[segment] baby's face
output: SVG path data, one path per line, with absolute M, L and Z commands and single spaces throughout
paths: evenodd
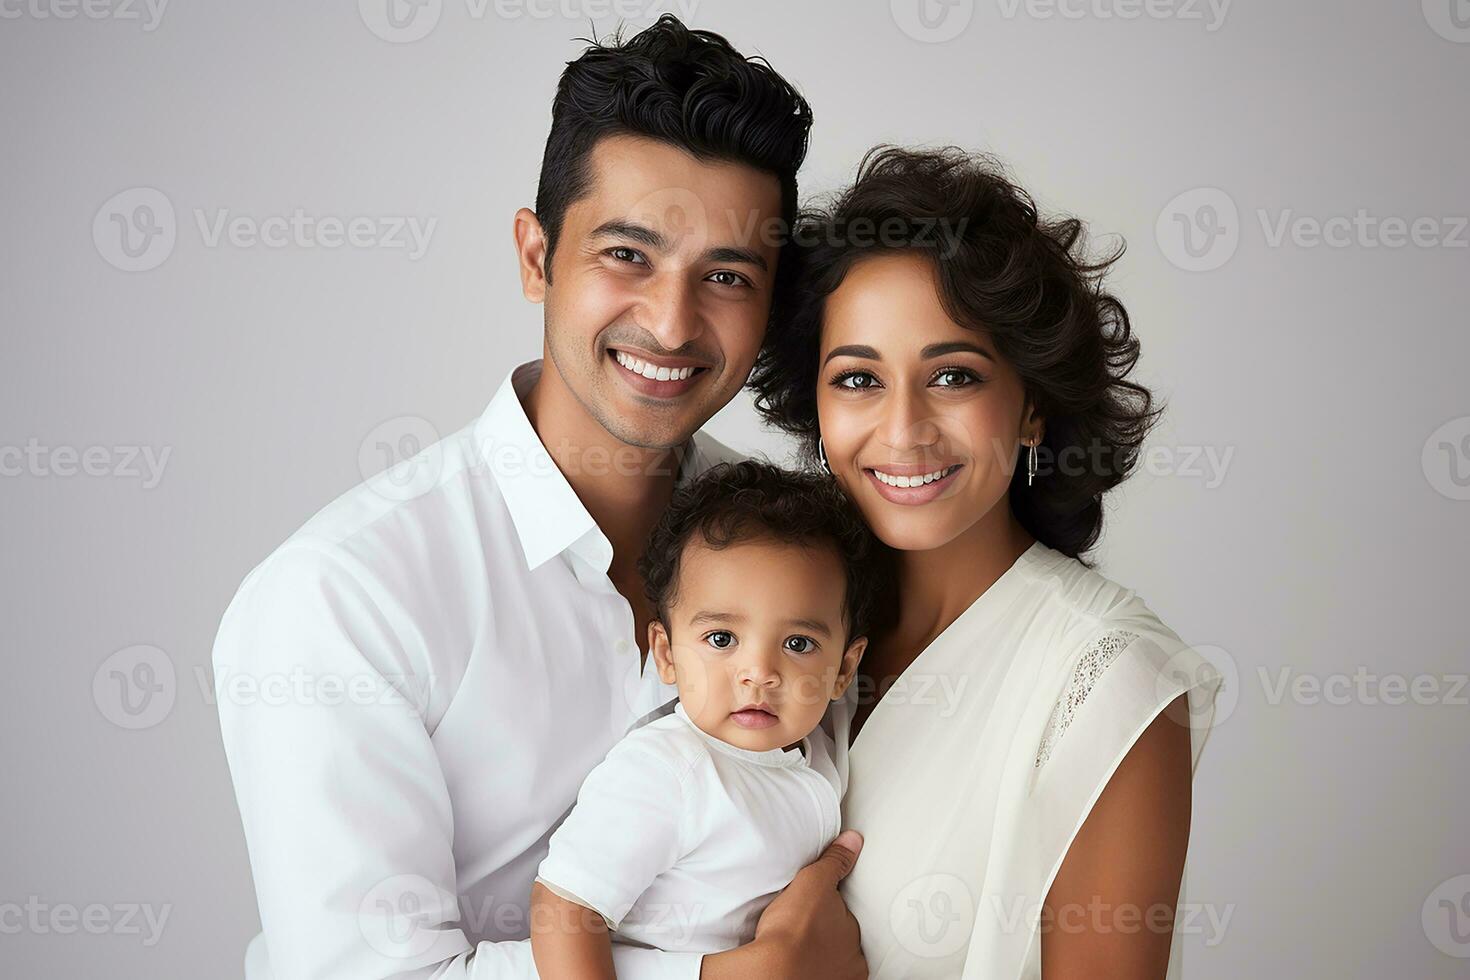
M 866 642 L 862 637 L 848 643 L 844 618 L 845 573 L 834 548 L 755 539 L 714 551 L 697 535 L 685 547 L 667 623 L 653 622 L 649 630 L 649 645 L 663 682 L 677 685 L 684 710 L 701 730 L 730 744 L 755 751 L 794 746 L 818 725 L 829 702 L 841 696 L 853 679 Z

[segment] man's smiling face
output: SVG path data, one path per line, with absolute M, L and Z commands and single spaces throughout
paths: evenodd
M 588 192 L 568 207 L 553 253 L 544 293 L 547 351 L 558 374 L 589 415 L 623 444 L 654 449 L 677 447 L 734 397 L 749 376 L 767 326 L 779 251 L 777 237 L 769 233 L 780 221 L 781 192 L 777 176 L 740 163 L 699 159 L 669 143 L 619 134 L 599 140 L 591 155 L 592 180 Z

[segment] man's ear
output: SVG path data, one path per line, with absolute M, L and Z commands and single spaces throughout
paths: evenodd
M 673 662 L 671 643 L 662 621 L 655 619 L 648 624 L 648 638 L 650 654 L 653 658 L 660 680 L 667 685 L 676 685 L 676 674 Z
M 535 213 L 524 206 L 516 212 L 513 225 L 514 241 L 518 258 L 523 294 L 527 300 L 536 303 L 544 302 L 547 280 L 546 260 L 547 246 L 545 232 Z
M 844 653 L 831 697 L 833 701 L 840 699 L 855 678 L 859 664 L 867 646 L 868 637 L 860 636 L 851 641 Z

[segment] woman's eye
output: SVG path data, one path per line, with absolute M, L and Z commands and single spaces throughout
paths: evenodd
M 721 270 L 711 274 L 708 278 L 708 280 L 724 286 L 738 287 L 748 285 L 747 281 L 741 276 L 733 272 Z
M 816 649 L 816 644 L 814 640 L 809 637 L 797 635 L 797 636 L 788 637 L 784 645 L 786 649 L 792 652 L 804 654 L 809 653 Z
M 715 631 L 706 636 L 706 642 L 711 646 L 717 649 L 727 649 L 734 644 L 734 639 L 733 635 L 727 631 Z
M 934 382 L 938 387 L 958 387 L 970 384 L 977 380 L 970 371 L 958 369 L 942 369 L 935 375 Z
M 635 250 L 627 247 L 615 247 L 608 250 L 607 254 L 613 258 L 621 262 L 637 263 L 641 264 L 643 260 L 642 255 Z
M 876 385 L 876 380 L 870 373 L 862 371 L 851 371 L 838 376 L 833 382 L 836 386 L 853 390 L 865 390 Z

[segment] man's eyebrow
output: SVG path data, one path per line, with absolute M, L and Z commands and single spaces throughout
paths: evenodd
M 731 246 L 717 246 L 706 251 L 703 257 L 705 261 L 714 262 L 729 262 L 753 265 L 763 272 L 768 271 L 768 264 L 764 257 L 754 250 Z
M 603 223 L 593 230 L 590 237 L 597 238 L 617 237 L 635 241 L 657 250 L 664 250 L 668 247 L 666 240 L 659 232 L 642 225 L 614 219 Z
M 649 227 L 631 222 L 615 219 L 597 226 L 591 233 L 592 238 L 620 238 L 634 241 L 657 251 L 668 251 L 669 243 L 663 234 Z M 730 245 L 710 247 L 703 254 L 700 259 L 705 262 L 724 262 L 750 265 L 764 272 L 769 270 L 769 263 L 757 250 Z
M 883 360 L 876 349 L 867 345 L 842 345 L 832 349 L 824 360 L 824 364 L 836 357 L 843 356 L 849 356 L 878 361 Z
M 989 360 L 995 361 L 994 356 L 988 351 L 975 343 L 964 341 L 953 341 L 932 344 L 923 348 L 921 352 L 921 358 L 928 359 L 940 357 L 951 353 L 968 352 L 978 354 Z

